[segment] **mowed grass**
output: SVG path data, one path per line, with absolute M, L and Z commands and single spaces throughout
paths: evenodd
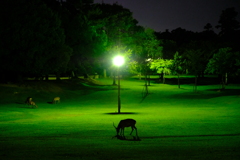
M 156 84 L 149 85 L 149 95 L 143 99 L 144 82 L 135 79 L 121 80 L 121 110 L 123 114 L 115 114 L 117 111 L 117 88 L 111 85 L 111 80 L 107 79 L 100 79 L 102 83 L 108 85 L 98 86 L 89 86 L 83 89 L 88 90 L 86 95 L 82 90 L 71 90 L 56 93 L 39 91 L 35 93 L 33 97 L 38 105 L 38 109 L 33 109 L 23 103 L 27 94 L 17 95 L 11 103 L 11 98 L 3 100 L 0 106 L 0 155 L 1 159 L 87 159 L 91 159 L 110 160 L 115 159 L 138 159 L 142 160 L 149 159 L 239 159 L 240 155 L 239 151 L 240 147 L 240 86 L 236 85 L 229 85 L 225 91 L 217 92 L 219 86 L 198 86 L 198 92 L 194 93 L 191 85 L 182 85 L 180 90 L 176 85 Z M 117 125 L 120 119 L 132 118 L 137 121 L 139 140 L 129 135 L 131 128 L 125 128 L 126 140 L 120 140 L 112 137 L 117 134 L 113 126 L 113 121 Z M 61 96 L 61 103 L 53 105 L 50 102 L 53 96 Z

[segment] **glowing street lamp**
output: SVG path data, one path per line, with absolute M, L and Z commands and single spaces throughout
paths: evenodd
M 118 79 L 118 113 L 120 113 L 121 106 L 120 95 L 120 80 L 119 71 L 119 67 L 123 65 L 124 63 L 124 58 L 121 56 L 116 56 L 113 60 L 113 64 L 118 67 L 117 71 Z
M 115 65 L 119 67 L 123 65 L 124 63 L 124 58 L 121 56 L 116 56 L 113 60 L 114 65 Z

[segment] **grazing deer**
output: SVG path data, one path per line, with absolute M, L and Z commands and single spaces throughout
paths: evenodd
M 52 102 L 52 104 L 60 103 L 60 97 L 55 97 Z
M 131 134 L 130 132 L 130 136 L 135 128 L 136 132 L 136 136 L 138 136 L 137 133 L 137 128 L 135 127 L 136 121 L 137 120 L 131 119 L 123 119 L 125 120 L 121 120 L 118 125 L 118 127 L 115 126 L 113 122 L 113 125 L 115 128 L 117 132 L 116 138 L 118 135 L 119 137 L 119 135 L 124 137 L 124 128 L 127 127 L 131 127 L 132 129 Z

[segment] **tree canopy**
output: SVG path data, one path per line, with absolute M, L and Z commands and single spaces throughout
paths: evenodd
M 1 44 L 0 60 L 2 71 L 7 76 L 7 74 L 12 72 L 20 76 L 24 74 L 30 74 L 39 76 L 55 72 L 64 72 L 68 63 L 72 50 L 65 43 L 65 36 L 63 28 L 61 28 L 61 21 L 58 16 L 41 1 L 40 0 L 30 1 L 25 0 L 25 1 L 10 0 L 8 1 L 4 1 L 1 7 L 2 14 L 1 15 L 1 30 L 0 35 L 2 40 L 4 39 Z
M 228 8 L 221 13 L 217 27 L 220 31 L 219 34 L 215 33 L 212 24 L 208 23 L 204 26 L 202 32 L 195 32 L 189 31 L 180 27 L 171 31 L 157 32 L 151 29 L 140 26 L 130 10 L 116 3 L 112 4 L 94 4 L 92 0 L 36 0 L 32 1 L 26 0 L 8 0 L 1 3 L 0 8 L 1 12 L 0 19 L 0 35 L 1 39 L 0 52 L 1 81 L 11 81 L 17 78 L 19 80 L 31 76 L 40 77 L 52 74 L 58 75 L 62 74 L 74 76 L 85 75 L 96 73 L 101 74 L 103 69 L 112 70 L 112 59 L 115 55 L 122 54 L 126 57 L 125 71 L 131 71 L 132 73 L 145 74 L 152 72 L 151 69 L 156 73 L 161 72 L 167 72 L 166 68 L 173 73 L 177 73 L 180 66 L 187 70 L 192 74 L 201 75 L 207 66 L 209 59 L 212 63 L 216 55 L 221 56 L 219 48 L 232 48 L 231 53 L 234 53 L 235 63 L 239 65 L 239 53 L 240 49 L 239 42 L 240 32 L 239 27 L 239 23 L 236 18 L 238 14 L 234 8 Z M 173 62 L 172 67 L 168 66 L 165 62 Z M 238 72 L 239 69 L 232 69 L 231 73 Z M 180 64 L 179 57 L 181 57 L 181 66 Z

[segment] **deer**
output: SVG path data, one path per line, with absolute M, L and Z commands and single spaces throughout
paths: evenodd
M 35 102 L 31 101 L 30 100 L 29 105 L 32 105 L 32 109 L 34 105 L 37 109 L 38 107 Z
M 32 101 L 32 97 L 27 97 L 26 101 L 24 102 L 27 104 L 32 106 L 32 109 L 34 105 L 37 109 L 38 107 L 35 102 Z
M 31 105 L 30 104 L 31 100 L 32 102 L 32 97 L 27 97 L 26 102 L 25 100 L 25 104 Z
M 119 137 L 120 136 L 124 137 L 124 128 L 127 127 L 131 127 L 132 129 L 132 130 L 130 134 L 131 136 L 134 129 L 136 130 L 136 136 L 138 136 L 137 133 L 137 129 L 135 125 L 136 124 L 136 120 L 132 119 L 123 119 L 125 120 L 121 120 L 116 128 L 116 126 L 115 126 L 113 122 L 113 126 L 115 127 L 117 134 L 115 137 Z
M 60 97 L 55 97 L 52 102 L 52 104 L 60 103 Z

